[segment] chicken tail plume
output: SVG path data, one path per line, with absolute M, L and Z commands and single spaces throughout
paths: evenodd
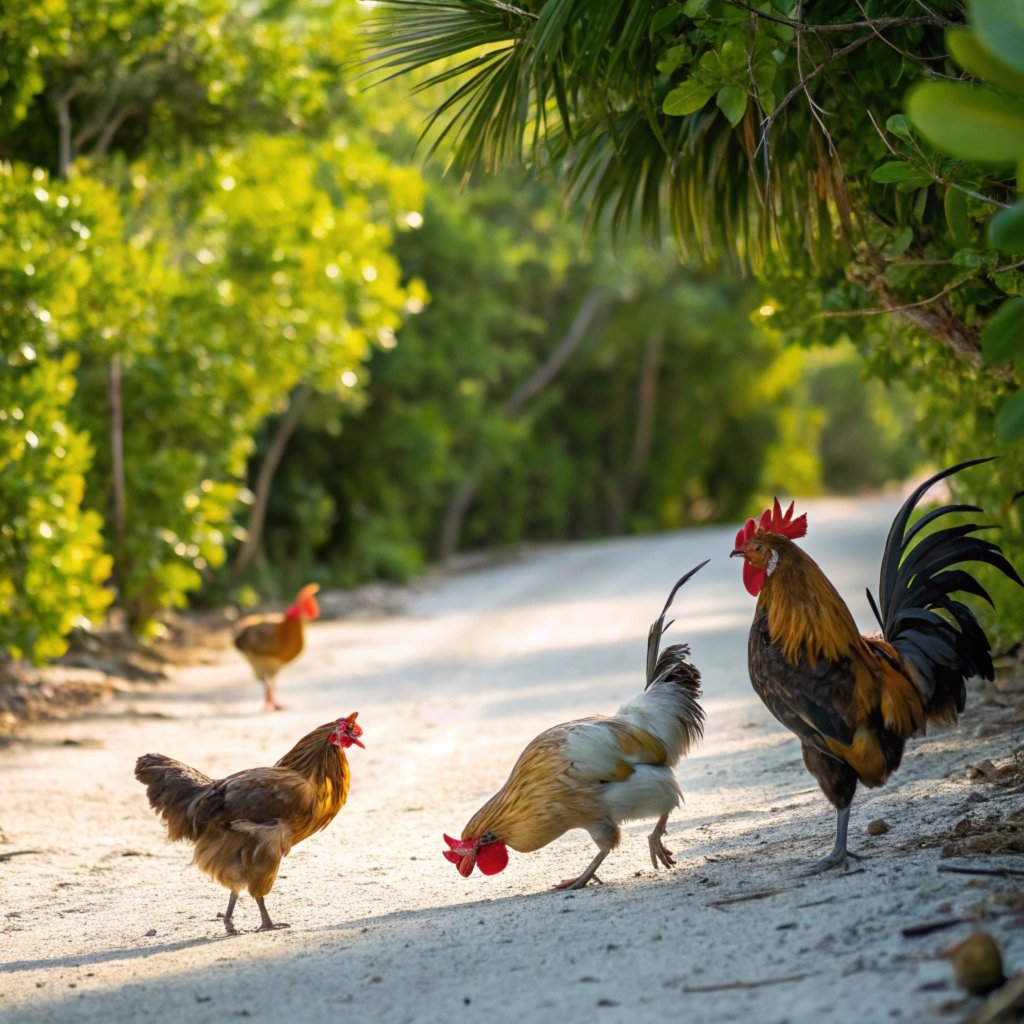
M 195 842 L 199 837 L 199 829 L 194 812 L 197 799 L 206 792 L 213 782 L 209 777 L 177 760 L 158 754 L 145 754 L 136 759 L 135 778 L 146 786 L 150 805 L 161 817 L 167 827 L 169 838 L 175 841 L 185 839 Z
M 658 619 L 652 624 L 648 635 L 646 684 L 644 694 L 670 699 L 672 715 L 681 731 L 680 752 L 685 754 L 689 748 L 702 738 L 705 715 L 699 701 L 702 694 L 700 671 L 690 662 L 690 647 L 686 644 L 674 644 L 660 650 L 661 638 L 675 620 L 665 623 L 665 617 L 679 589 L 708 563 L 706 559 L 680 578 L 672 589 Z
M 990 564 L 1016 583 L 1024 584 L 997 544 L 974 534 L 993 527 L 973 522 L 941 528 L 912 543 L 926 527 L 949 514 L 982 512 L 978 506 L 961 504 L 943 505 L 927 513 L 908 529 L 908 523 L 921 497 L 934 483 L 970 467 L 987 462 L 992 458 L 979 458 L 956 464 L 929 478 L 912 493 L 896 515 L 885 544 L 880 574 L 878 605 L 868 590 L 868 599 L 885 638 L 914 671 L 914 685 L 919 691 L 926 714 L 944 717 L 963 710 L 966 696 L 965 679 L 978 675 L 988 679 L 994 678 L 990 644 L 972 609 L 952 596 L 961 592 L 973 594 L 993 604 L 988 592 L 963 565 L 970 562 Z

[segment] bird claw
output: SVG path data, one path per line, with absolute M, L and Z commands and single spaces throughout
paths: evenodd
M 564 880 L 552 887 L 554 891 L 561 890 L 576 890 L 584 888 L 591 880 L 600 885 L 604 884 L 600 878 L 595 874 L 588 877 L 584 876 Z
M 652 864 L 656 870 L 661 866 L 668 868 L 674 867 L 676 863 L 673 853 L 665 847 L 659 838 L 650 837 L 649 841 L 650 849 L 650 853 Z
M 269 923 L 263 924 L 256 930 L 260 932 L 265 931 L 269 931 L 290 928 L 290 924 L 282 922 L 276 923 L 271 922 Z
M 863 860 L 863 856 L 855 854 L 847 850 L 834 850 L 826 857 L 813 863 L 803 870 L 799 872 L 798 877 L 810 877 L 838 867 L 844 867 L 848 858 Z
M 226 933 L 230 935 L 234 935 L 238 934 L 231 918 L 227 917 L 222 913 L 218 913 L 217 918 L 223 921 Z

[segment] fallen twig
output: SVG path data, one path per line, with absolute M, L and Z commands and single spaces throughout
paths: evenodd
M 7 861 L 15 857 L 20 856 L 34 854 L 40 854 L 45 851 L 34 849 L 28 849 L 26 850 L 20 850 L 0 853 L 0 862 Z
M 742 981 L 703 986 L 682 986 L 681 991 L 686 994 L 704 993 L 740 989 L 751 989 L 803 980 L 811 976 L 808 972 L 776 978 L 766 979 L 755 981 Z
M 763 890 L 710 901 L 706 906 L 718 908 L 741 902 L 764 899 L 788 891 L 786 888 L 775 888 L 773 889 Z
M 950 928 L 962 923 L 968 923 L 976 921 L 976 917 L 954 917 L 913 926 L 909 926 L 901 929 L 901 934 L 907 938 L 923 937 L 936 932 Z
M 1024 877 L 1024 868 L 1004 867 L 983 867 L 951 865 L 940 865 L 936 869 L 940 872 L 1001 877 Z

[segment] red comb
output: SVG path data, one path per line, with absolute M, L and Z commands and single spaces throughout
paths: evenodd
M 443 838 L 450 849 L 442 852 L 445 858 L 454 863 L 458 863 L 466 854 L 472 853 L 474 848 L 472 844 L 468 844 L 461 840 L 454 839 L 446 834 L 443 834 Z
M 776 496 L 772 508 L 764 510 L 759 520 L 749 518 L 737 534 L 735 548 L 740 548 L 760 530 L 781 535 L 791 539 L 802 537 L 807 533 L 807 518 L 806 513 L 794 519 L 793 515 L 795 502 L 791 502 L 784 514 Z

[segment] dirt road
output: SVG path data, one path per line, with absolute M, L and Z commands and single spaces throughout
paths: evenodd
M 746 639 L 753 605 L 728 557 L 734 530 L 713 528 L 663 536 L 567 546 L 449 580 L 417 596 L 404 616 L 316 625 L 306 654 L 280 681 L 284 713 L 265 715 L 244 663 L 230 655 L 220 667 L 189 670 L 149 693 L 126 696 L 80 722 L 36 728 L 27 741 L 0 751 L 0 961 L 0 1022 L 80 1021 L 445 1022 L 470 1017 L 494 1022 L 809 1021 L 958 1020 L 963 1014 L 947 963 L 935 954 L 971 930 L 969 923 L 911 940 L 902 927 L 999 908 L 1012 879 L 945 873 L 935 841 L 967 815 L 1005 813 L 1021 801 L 967 775 L 968 764 L 1008 754 L 1016 737 L 988 732 L 977 714 L 911 745 L 899 775 L 882 791 L 861 791 L 854 807 L 850 846 L 868 856 L 847 872 L 800 879 L 798 869 L 831 848 L 835 817 L 801 766 L 798 744 L 758 704 L 745 673 Z M 610 712 L 641 687 L 646 631 L 677 576 L 710 555 L 714 560 L 679 596 L 671 639 L 689 641 L 706 682 L 707 740 L 678 770 L 687 804 L 671 818 L 667 842 L 679 861 L 672 872 L 653 871 L 647 853 L 648 822 L 632 824 L 601 872 L 605 884 L 574 893 L 548 892 L 550 884 L 582 869 L 594 852 L 588 836 L 575 832 L 534 855 L 514 855 L 504 874 L 464 879 L 440 856 L 442 831 L 458 834 L 470 813 L 500 785 L 525 742 L 546 726 L 589 712 Z M 169 845 L 131 772 L 138 753 L 163 751 L 215 776 L 275 760 L 312 726 L 358 709 L 368 749 L 351 751 L 354 781 L 350 801 L 331 827 L 293 850 L 267 903 L 272 915 L 291 929 L 258 934 L 256 906 L 244 895 L 234 917 L 243 934 L 227 938 L 217 917 L 227 893 L 191 867 L 188 847 Z M 896 501 L 811 502 L 808 546 L 869 628 L 864 585 L 875 587 L 882 541 Z M 1006 914 L 987 920 L 1013 967 L 1024 968 L 1024 934 Z M 870 838 L 865 826 L 882 817 L 892 829 Z

